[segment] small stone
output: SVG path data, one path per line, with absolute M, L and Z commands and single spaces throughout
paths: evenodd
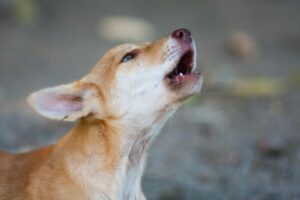
M 256 59 L 258 55 L 258 50 L 256 42 L 250 36 L 243 32 L 233 32 L 228 38 L 226 42 L 228 50 L 236 57 L 247 61 L 251 61 Z
M 162 200 L 183 200 L 184 198 L 184 194 L 181 188 L 179 187 L 175 187 L 162 193 L 159 199 Z
M 263 138 L 258 141 L 258 148 L 261 153 L 265 156 L 270 157 L 275 157 L 273 158 L 279 157 L 286 153 L 287 151 L 287 146 L 285 142 L 281 140 L 277 139 Z

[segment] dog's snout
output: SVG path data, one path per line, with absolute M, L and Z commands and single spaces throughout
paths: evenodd
M 191 33 L 188 29 L 182 28 L 180 29 L 178 29 L 174 31 L 174 32 L 170 35 L 174 38 L 181 41 L 186 41 L 190 42 L 191 40 Z

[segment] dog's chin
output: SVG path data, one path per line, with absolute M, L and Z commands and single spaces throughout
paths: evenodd
M 181 102 L 187 99 L 192 96 L 199 94 L 201 91 L 203 83 L 203 76 L 200 74 L 198 74 L 197 77 L 192 77 L 186 83 L 179 85 L 169 85 L 169 89 L 172 94 L 172 96 L 174 96 L 176 102 Z

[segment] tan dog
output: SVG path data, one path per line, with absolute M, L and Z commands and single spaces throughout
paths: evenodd
M 145 157 L 145 151 L 166 121 L 185 99 L 199 92 L 202 86 L 202 75 L 195 71 L 196 49 L 190 33 L 187 29 L 180 29 L 175 31 L 169 36 L 155 42 L 135 45 L 131 44 L 125 44 L 111 49 L 94 67 L 85 77 L 72 83 L 42 90 L 34 93 L 28 99 L 29 103 L 39 114 L 52 119 L 70 121 L 79 120 L 78 124 L 60 140 L 57 144 L 34 151 L 16 155 L 0 152 L 0 200 L 98 200 L 102 199 L 133 200 L 145 199 L 141 186 L 141 177 L 143 172 Z

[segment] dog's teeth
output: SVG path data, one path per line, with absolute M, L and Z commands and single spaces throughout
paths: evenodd
M 182 76 L 184 75 L 180 72 L 180 74 L 178 75 Z

